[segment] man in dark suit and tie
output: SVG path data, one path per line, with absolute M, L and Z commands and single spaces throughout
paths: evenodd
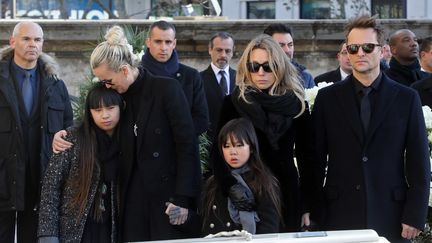
M 352 66 L 349 60 L 345 42 L 344 42 L 340 44 L 339 52 L 337 54 L 337 58 L 339 63 L 339 67 L 337 69 L 318 75 L 314 80 L 316 85 L 320 82 L 332 82 L 334 83 L 342 80 L 345 79 L 348 75 L 352 73 Z
M 323 226 L 326 230 L 373 229 L 393 243 L 398 242 L 406 242 L 418 235 L 425 225 L 428 204 L 430 177 L 430 166 L 426 130 L 419 97 L 415 91 L 388 78 L 380 69 L 380 59 L 384 42 L 384 32 L 373 17 L 361 16 L 350 21 L 346 28 L 347 49 L 354 73 L 344 80 L 320 90 L 315 101 L 313 112 L 317 158 L 321 172 L 319 177 L 324 184 L 323 189 L 323 201 L 320 205 L 324 211 Z
M 224 96 L 231 93 L 235 86 L 235 80 L 236 74 L 235 70 L 229 67 L 229 63 L 233 55 L 234 47 L 234 41 L 232 35 L 226 32 L 218 32 L 210 38 L 208 50 L 211 57 L 211 63 L 208 68 L 201 72 L 200 73 L 204 88 L 207 100 L 210 124 L 208 134 L 212 142 L 215 135 L 217 134 L 213 134 L 217 125 L 219 114 Z

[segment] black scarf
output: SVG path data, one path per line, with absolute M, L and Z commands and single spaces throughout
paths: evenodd
M 390 66 L 390 70 L 397 74 L 398 76 L 396 81 L 401 82 L 398 80 L 402 80 L 407 83 L 411 84 L 416 81 L 424 78 L 428 76 L 427 75 L 426 73 L 421 71 L 421 67 L 418 60 L 416 59 L 412 64 L 408 65 L 403 65 L 398 62 L 394 57 L 392 57 L 389 64 Z
M 148 70 L 154 75 L 167 77 L 176 78 L 176 74 L 179 68 L 178 56 L 177 55 L 176 50 L 173 50 L 173 52 L 170 58 L 167 62 L 163 63 L 160 62 L 153 58 L 153 56 L 149 53 L 151 52 L 148 48 L 142 58 L 142 66 Z
M 99 164 L 101 168 L 101 181 L 108 182 L 115 181 L 117 177 L 117 173 L 119 162 L 119 146 L 117 142 L 115 137 L 111 137 L 105 132 L 98 128 L 95 129 L 96 132 L 97 145 L 97 157 Z
M 245 97 L 250 103 L 246 103 L 243 99 L 239 97 L 240 92 L 239 88 L 235 88 L 232 94 L 232 101 L 235 107 L 242 117 L 245 117 L 251 120 L 255 127 L 262 131 L 267 137 L 271 146 L 275 149 L 279 149 L 278 140 L 291 127 L 293 118 L 301 111 L 301 102 L 295 95 L 293 91 L 288 91 L 286 94 L 278 96 L 273 96 L 259 90 L 251 88 L 248 88 L 245 92 Z

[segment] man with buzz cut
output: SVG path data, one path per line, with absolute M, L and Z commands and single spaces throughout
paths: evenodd
M 38 24 L 30 21 L 22 21 L 15 25 L 14 29 L 9 41 L 9 46 L 0 50 L 0 243 L 14 243 L 15 234 L 19 243 L 37 242 L 38 207 L 39 199 L 40 183 L 52 152 L 51 147 L 53 135 L 58 131 L 72 125 L 73 115 L 68 93 L 65 84 L 57 76 L 57 65 L 52 58 L 42 52 L 43 40 L 43 30 Z
M 155 75 L 174 78 L 180 82 L 189 105 L 195 129 L 196 134 L 199 135 L 205 132 L 209 125 L 208 109 L 203 86 L 199 72 L 195 69 L 179 62 L 177 51 L 175 50 L 177 41 L 176 36 L 176 30 L 173 24 L 162 20 L 153 23 L 150 27 L 146 41 L 147 50 L 146 51 L 142 58 L 142 66 Z

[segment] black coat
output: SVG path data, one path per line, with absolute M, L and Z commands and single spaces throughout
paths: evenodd
M 395 81 L 404 85 L 409 86 L 415 82 L 425 78 L 429 76 L 429 74 L 421 70 L 420 64 L 419 63 L 417 59 L 413 64 L 409 66 L 403 65 L 398 62 L 393 56 L 390 61 L 390 68 L 384 71 L 387 76 L 391 79 Z
M 340 71 L 340 67 L 336 69 L 316 76 L 314 80 L 315 84 L 317 84 L 320 82 L 327 82 L 327 83 L 331 82 L 335 83 L 342 80 L 341 74 Z
M 417 90 L 421 100 L 422 105 L 426 105 L 432 108 L 432 76 L 430 76 L 426 78 L 416 82 L 411 85 L 411 87 Z
M 210 123 L 208 131 L 209 137 L 212 141 L 215 135 L 214 132 L 217 127 L 217 123 L 219 119 L 219 115 L 223 100 L 226 95 L 223 95 L 219 84 L 211 66 L 211 64 L 207 69 L 201 72 L 200 73 L 204 88 L 207 101 L 208 109 L 209 113 Z M 236 71 L 230 68 L 229 71 L 230 78 L 229 85 L 229 90 L 231 94 L 235 86 Z
M 373 229 L 392 242 L 403 242 L 401 236 L 401 222 L 423 230 L 426 218 L 429 194 L 430 176 L 430 164 L 428 152 L 428 145 L 420 101 L 415 91 L 395 82 L 383 75 L 379 86 L 375 93 L 369 129 L 364 136 L 352 76 L 348 76 L 345 80 L 320 90 L 317 96 L 313 111 L 316 139 L 317 162 L 321 163 L 321 176 L 323 180 L 328 165 L 324 196 L 325 200 L 322 206 L 326 215 L 324 227 L 329 230 L 368 229 Z
M 40 128 L 40 132 L 37 140 L 29 141 L 25 141 L 25 136 L 23 128 L 21 124 L 21 119 L 23 108 L 20 96 L 16 95 L 21 91 L 16 91 L 13 78 L 9 70 L 12 60 L 13 51 L 9 49 L 9 52 L 1 53 L 0 68 L 0 185 L 0 211 L 18 210 L 24 210 L 25 198 L 27 204 L 36 204 L 38 199 L 33 196 L 25 195 L 26 190 L 25 185 L 35 185 L 36 189 L 40 183 L 39 175 L 43 175 L 49 159 L 52 153 L 52 138 L 55 133 L 72 125 L 73 115 L 68 93 L 65 85 L 62 80 L 59 80 L 54 72 L 50 58 L 43 53 L 37 62 L 37 68 L 40 78 L 38 102 L 33 110 L 32 115 L 39 117 L 38 124 L 31 125 Z M 27 160 L 31 160 L 39 172 L 36 176 L 29 177 L 26 173 L 29 169 Z M 39 146 L 39 150 L 36 157 L 30 155 L 25 145 L 28 142 L 32 147 Z
M 184 94 L 179 83 L 173 79 L 151 75 L 148 71 L 142 69 L 139 76 L 124 95 L 126 103 L 126 109 L 120 123 L 120 140 L 122 156 L 122 165 L 120 169 L 121 194 L 120 199 L 120 221 L 123 228 L 123 240 L 128 241 L 138 241 L 185 237 L 172 226 L 164 212 L 166 208 L 165 203 L 171 201 L 175 204 L 184 208 L 193 207 L 191 203 L 199 197 L 201 178 L 197 141 L 189 108 Z M 133 238 L 134 234 L 143 236 L 138 239 Z
M 180 63 L 179 64 L 179 69 L 176 74 L 176 78 L 180 83 L 187 99 L 192 117 L 195 129 L 196 134 L 201 134 L 207 130 L 209 125 L 209 113 L 205 94 L 202 81 L 199 72 L 195 69 Z
M 275 150 L 271 145 L 266 135 L 260 129 L 255 128 L 261 155 L 263 161 L 273 173 L 279 182 L 282 196 L 282 208 L 283 219 L 286 227 L 281 231 L 298 231 L 300 227 L 300 222 L 302 213 L 309 211 L 314 195 L 312 191 L 316 185 L 313 177 L 312 160 L 312 147 L 310 123 L 310 115 L 307 109 L 301 116 L 293 120 L 293 125 L 278 139 L 279 149 Z M 229 121 L 240 116 L 231 99 L 231 94 L 224 99 L 221 110 L 220 119 L 218 125 L 218 130 Z M 295 153 L 297 162 L 298 170 L 294 162 L 294 143 L 295 145 Z M 213 156 L 215 156 L 215 148 L 212 148 Z M 219 158 L 213 157 L 212 160 L 215 161 Z M 222 169 L 215 167 L 214 170 Z M 214 163 L 216 165 L 221 163 Z

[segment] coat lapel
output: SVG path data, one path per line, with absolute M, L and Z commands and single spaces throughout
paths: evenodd
M 362 125 L 360 116 L 357 107 L 358 105 L 355 99 L 354 89 L 353 87 L 352 80 L 349 76 L 340 86 L 340 91 L 336 93 L 337 98 L 342 108 L 343 115 L 347 118 L 348 122 L 357 138 L 359 139 L 360 144 L 363 144 L 364 138 Z
M 145 135 L 145 129 L 147 125 L 151 112 L 154 100 L 154 96 L 152 95 L 150 91 L 152 90 L 152 85 L 154 81 L 154 78 L 145 77 L 145 82 L 143 86 L 144 93 L 143 91 L 142 96 L 140 104 L 140 111 L 137 117 L 136 125 L 137 147 L 136 152 L 140 151 L 140 149 L 144 140 L 143 138 Z M 138 154 L 135 155 L 138 156 Z
M 235 69 L 229 68 L 230 78 L 230 93 L 232 93 L 232 91 L 233 91 L 235 87 L 236 77 L 236 71 L 234 70 Z
M 367 133 L 366 139 L 366 143 L 369 143 L 370 140 L 380 124 L 381 124 L 389 109 L 389 106 L 392 104 L 398 93 L 398 89 L 390 83 L 387 77 L 384 74 L 380 86 L 377 91 L 376 99 L 372 113 L 369 129 Z

